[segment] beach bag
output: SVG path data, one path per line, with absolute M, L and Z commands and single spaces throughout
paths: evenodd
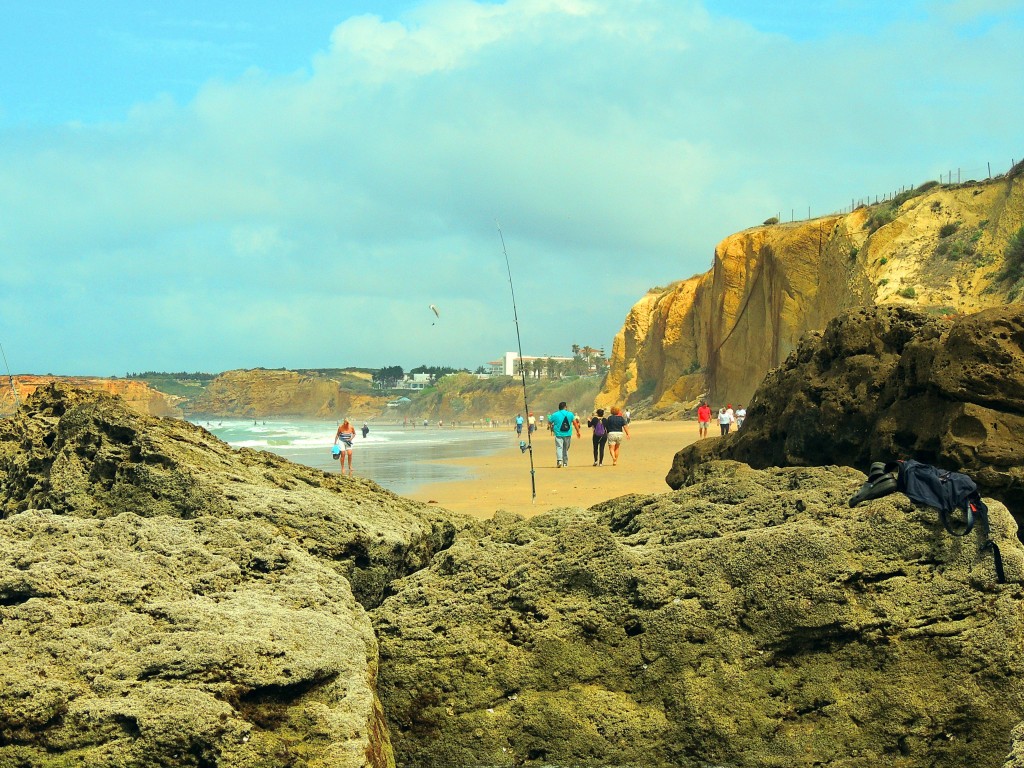
M 341 448 L 336 443 L 332 448 L 332 458 L 336 460 L 340 458 L 341 452 Z
M 571 423 L 567 416 L 564 416 L 559 429 L 559 432 L 566 433 L 571 431 Z
M 1006 582 L 1001 553 L 997 544 L 992 538 L 987 506 L 981 498 L 977 485 L 970 476 L 908 459 L 885 463 L 873 462 L 868 479 L 850 501 L 851 508 L 864 500 L 877 498 L 899 490 L 915 503 L 937 509 L 941 523 L 947 532 L 956 537 L 964 537 L 973 530 L 976 521 L 980 521 L 985 542 L 981 546 L 981 551 L 992 550 L 997 581 L 1002 584 Z M 957 516 L 962 522 L 953 519 Z
M 965 474 L 944 470 L 912 460 L 890 462 L 885 469 L 897 472 L 897 488 L 915 502 L 937 509 L 943 526 L 950 534 L 960 537 L 970 532 L 974 525 L 975 518 L 987 513 L 987 507 L 981 499 L 975 482 Z M 959 511 L 964 521 L 959 524 L 953 524 L 952 515 Z
M 603 437 L 607 431 L 603 419 L 596 419 L 594 426 L 594 436 L 599 437 Z

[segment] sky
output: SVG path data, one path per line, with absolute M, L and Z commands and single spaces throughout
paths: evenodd
M 517 348 L 517 329 L 526 355 L 569 355 L 573 344 L 610 350 L 628 312 L 649 289 L 708 270 L 720 240 L 777 214 L 786 221 L 838 211 L 851 202 L 958 172 L 964 180 L 1005 172 L 1024 153 L 1024 0 L 825 0 L 774 3 L 714 0 L 325 0 L 144 3 L 137 0 L 0 0 L 0 342 L 11 373 L 106 376 L 151 371 L 447 365 L 472 369 Z

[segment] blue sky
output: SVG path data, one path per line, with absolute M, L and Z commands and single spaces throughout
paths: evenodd
M 609 348 L 628 311 L 648 289 L 707 270 L 717 241 L 773 215 L 816 215 L 959 168 L 963 179 L 1003 172 L 1024 154 L 1024 0 L 778 3 L 671 0 L 559 0 L 355 2 L 65 2 L 0 0 L 0 340 L 13 373 L 121 375 L 128 371 L 445 364 L 474 368 L 516 346 L 500 223 L 513 273 L 524 353 L 566 355 L 573 343 Z

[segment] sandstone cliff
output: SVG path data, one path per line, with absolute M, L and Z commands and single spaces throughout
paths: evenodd
M 224 372 L 215 378 L 198 397 L 187 404 L 188 414 L 195 417 L 297 418 L 315 418 L 338 419 L 346 416 L 355 420 L 372 419 L 384 412 L 387 399 L 382 396 L 370 395 L 347 388 L 344 382 L 327 376 L 284 370 L 250 369 Z
M 183 398 L 171 396 L 156 390 L 145 383 L 136 380 L 87 377 L 60 377 L 44 375 L 27 375 L 23 374 L 12 377 L 19 402 L 24 402 L 38 389 L 57 382 L 62 382 L 68 386 L 90 391 L 97 391 L 121 397 L 128 406 L 141 413 L 156 416 L 181 416 Z M 0 389 L 0 414 L 12 414 L 16 409 L 15 397 L 6 381 L 4 386 Z
M 716 404 L 746 402 L 766 372 L 783 361 L 806 331 L 818 329 L 846 308 L 892 303 L 920 306 L 937 315 L 971 312 L 1016 299 L 1021 289 L 1012 279 L 1001 279 L 1007 242 L 1024 223 L 1024 173 L 1020 167 L 1011 176 L 984 183 L 923 187 L 888 203 L 803 222 L 756 227 L 730 236 L 717 245 L 711 271 L 663 288 L 653 289 L 632 308 L 613 344 L 610 371 L 597 405 L 631 404 L 637 414 L 668 417 L 690 411 L 705 394 Z
M 525 410 L 522 382 L 520 378 L 501 376 L 481 380 L 469 374 L 453 374 L 442 378 L 429 390 L 416 394 L 413 401 L 395 412 L 414 418 L 426 418 L 433 422 L 441 418 L 447 423 L 489 418 L 508 420 Z M 557 403 L 564 401 L 580 411 L 589 410 L 600 388 L 601 380 L 596 376 L 560 379 L 527 380 L 527 398 L 531 408 L 536 414 L 549 413 L 557 409 Z

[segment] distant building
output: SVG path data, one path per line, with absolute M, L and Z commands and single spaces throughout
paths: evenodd
M 402 390 L 421 390 L 431 385 L 430 374 L 424 373 L 416 373 L 418 374 L 407 375 L 401 380 L 395 383 L 391 389 Z
M 501 369 L 498 373 L 510 376 L 516 376 L 520 375 L 520 368 L 519 363 L 520 359 L 532 366 L 536 366 L 539 360 L 542 367 L 540 376 L 547 376 L 547 372 L 543 367 L 547 360 L 569 363 L 573 361 L 574 357 L 554 356 L 531 356 L 525 355 L 520 358 L 517 352 L 506 352 L 503 359 L 495 363 L 491 363 L 492 367 L 496 365 L 500 365 Z

